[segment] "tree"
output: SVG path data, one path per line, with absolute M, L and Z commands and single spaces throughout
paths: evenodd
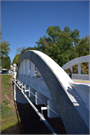
M 21 46 L 23 47 L 18 47 L 16 50 L 16 54 L 21 54 L 22 51 L 26 49 L 26 46 Z
M 11 61 L 9 56 L 8 55 L 10 51 L 10 47 L 8 46 L 10 46 L 9 42 L 5 41 L 3 42 L 1 42 L 1 64 L 2 68 L 10 69 L 10 67 Z
M 36 50 L 37 49 L 36 46 L 32 47 L 28 47 L 27 49 L 24 45 L 24 47 L 20 47 L 22 48 L 18 47 L 17 49 L 17 53 L 14 58 L 12 62 L 12 64 L 16 63 L 18 67 L 19 61 L 23 53 L 28 50 Z
M 8 55 L 10 51 L 10 46 L 9 48 L 10 44 L 6 41 L 2 42 L 1 43 L 1 58 L 4 57 L 8 56 Z
M 77 57 L 77 53 L 76 53 L 74 48 L 73 45 L 74 40 L 73 39 L 71 36 L 72 32 L 68 26 L 65 26 L 64 31 L 61 30 L 59 26 L 51 26 L 50 28 L 49 26 L 46 32 L 49 35 L 41 37 L 40 37 L 39 41 L 36 42 L 38 50 L 39 50 L 45 53 L 53 59 L 61 66 L 62 66 L 70 60 L 76 57 Z M 73 56 L 72 54 L 73 51 Z
M 14 58 L 12 62 L 12 66 L 14 63 L 17 64 L 17 67 L 19 62 L 20 56 L 20 54 L 17 54 Z
M 5 56 L 7 57 L 2 57 L 1 60 L 1 64 L 2 68 L 10 69 L 11 61 L 9 56 Z
M 79 33 L 78 29 L 74 29 L 76 30 L 72 31 L 71 35 L 71 39 L 72 38 L 74 42 L 74 46 L 77 47 L 80 40 L 79 37 L 80 37 L 80 33 Z
M 81 39 L 77 47 L 76 48 L 77 54 L 78 52 L 78 57 L 82 56 L 89 55 L 89 38 L 87 37 L 85 37 Z
M 65 26 L 64 29 L 65 34 L 66 33 L 70 33 L 70 36 L 72 32 L 68 26 Z
M 50 26 L 52 27 L 48 27 L 48 30 L 47 28 L 46 32 L 49 36 L 50 38 L 51 36 L 52 40 L 53 43 L 58 41 L 59 34 L 61 33 L 61 30 L 59 26 Z

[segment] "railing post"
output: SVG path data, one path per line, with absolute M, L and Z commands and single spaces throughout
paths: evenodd
M 16 72 L 17 65 L 14 63 L 13 65 L 14 69 L 14 72 Z
M 80 78 L 81 70 L 81 63 L 79 63 L 78 66 L 78 80 Z
M 41 75 L 38 69 L 37 70 L 37 75 L 40 76 L 41 76 Z
M 13 75 L 14 79 L 16 79 L 17 71 L 16 72 L 17 66 L 14 62 L 13 67 L 14 65 L 14 77 Z
M 16 85 L 14 83 L 14 99 L 16 102 Z
M 74 68 L 70 67 L 71 72 L 73 73 L 73 69 Z
M 30 70 L 30 87 L 32 84 L 32 77 L 35 76 L 35 66 L 31 61 Z
M 26 83 L 28 83 L 28 79 L 29 71 L 29 60 L 26 60 L 26 65 L 25 63 L 26 69 Z
M 88 63 L 89 65 L 89 81 L 90 79 L 90 62 Z

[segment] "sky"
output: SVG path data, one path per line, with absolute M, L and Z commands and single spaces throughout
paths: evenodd
M 1 23 L 0 21 L 2 28 L 1 27 L 2 35 L 2 41 L 6 40 L 6 41 L 10 43 L 10 48 L 11 50 L 9 55 L 12 63 L 12 61 L 16 54 L 16 49 L 19 47 L 26 46 L 26 48 L 28 47 L 32 47 L 36 46 L 36 43 L 35 42 L 39 40 L 39 38 L 45 35 L 46 35 L 46 31 L 48 27 L 58 25 L 62 31 L 63 30 L 65 26 L 69 26 L 71 30 L 73 30 L 78 29 L 80 33 L 80 38 L 83 38 L 85 35 L 89 35 L 89 1 L 1 1 Z

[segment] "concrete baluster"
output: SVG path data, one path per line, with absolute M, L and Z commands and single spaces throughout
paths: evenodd
M 27 60 L 26 63 L 26 82 L 28 85 L 28 81 L 29 69 L 29 60 Z
M 25 79 L 25 77 L 24 79 L 25 71 L 25 59 L 23 62 L 23 83 Z
M 14 77 L 13 75 L 14 79 L 16 79 L 17 71 L 16 72 L 17 66 L 14 62 L 13 66 L 14 68 Z
M 32 87 L 32 81 L 33 79 L 32 78 L 33 76 L 35 76 L 35 65 L 31 61 L 29 61 L 29 75 L 30 75 L 30 82 L 29 82 L 29 86 L 30 86 L 30 99 L 32 102 L 35 102 L 35 96 L 33 94 L 35 94 L 35 91 L 31 87 Z M 32 93 L 34 93 L 32 94 Z
M 73 68 L 71 66 L 70 69 L 73 75 Z M 73 78 L 73 77 L 72 76 L 72 78 Z
M 41 76 L 41 75 L 38 69 L 37 70 L 37 75 Z
M 32 86 L 32 77 L 35 76 L 35 66 L 31 61 L 30 72 L 30 86 Z
M 28 69 L 27 60 L 25 60 L 25 76 L 24 74 L 25 80 L 25 84 L 27 81 L 27 73 Z
M 21 63 L 21 81 L 23 81 L 23 63 Z
M 80 78 L 81 70 L 81 63 L 79 63 L 78 66 L 78 80 Z
M 89 65 L 89 81 L 90 79 L 90 62 L 88 63 Z
M 59 113 L 55 104 L 53 100 L 49 100 L 47 101 L 48 109 L 47 114 L 49 118 L 52 118 L 59 117 Z M 57 114 L 58 114 L 58 115 L 57 116 Z
M 21 76 L 20 74 L 20 80 L 22 80 L 22 64 L 21 62 L 20 68 L 20 72 Z
M 49 99 L 40 93 L 39 92 L 35 92 L 36 97 L 35 98 L 35 104 L 38 105 L 43 104 L 47 104 L 47 100 Z M 40 100 L 39 101 L 39 99 L 40 99 Z
M 31 61 L 29 59 L 29 74 L 30 76 L 31 68 Z
M 16 85 L 14 83 L 14 99 L 16 102 Z
M 14 62 L 13 67 L 14 65 L 14 72 L 16 72 L 16 68 L 17 66 Z
M 22 61 L 22 82 L 24 78 L 24 74 L 23 76 L 24 72 L 24 63 Z
M 19 81 L 21 77 L 21 65 L 19 68 Z
M 74 68 L 70 67 L 71 72 L 73 73 L 73 69 Z

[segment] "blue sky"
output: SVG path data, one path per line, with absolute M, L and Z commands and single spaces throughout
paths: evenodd
M 89 35 L 89 1 L 1 1 L 1 22 L 2 30 L 1 28 L 2 34 L 2 41 L 6 40 L 7 41 L 11 44 L 10 45 L 11 50 L 9 55 L 12 61 L 16 54 L 16 49 L 19 47 L 25 46 L 28 47 L 32 47 L 36 45 L 35 42 L 39 40 L 39 38 L 45 35 L 46 35 L 46 31 L 48 27 L 58 25 L 61 29 L 62 31 L 65 26 L 69 26 L 71 30 L 73 30 L 78 29 L 80 32 L 80 38 L 84 37 L 85 35 Z

